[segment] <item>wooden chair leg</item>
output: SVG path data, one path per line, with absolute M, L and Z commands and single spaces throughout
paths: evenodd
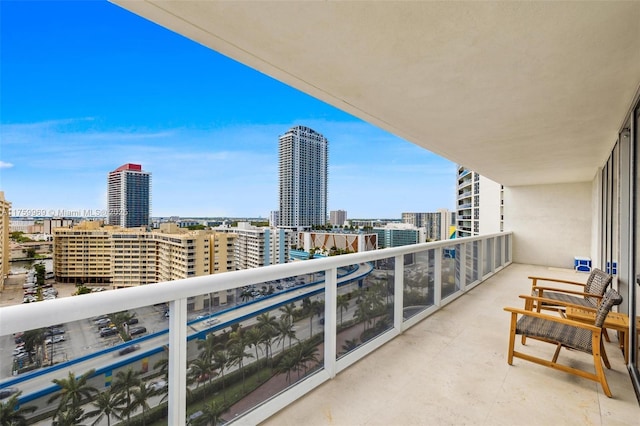
M 600 346 L 601 356 L 604 363 L 607 369 L 611 369 L 611 366 L 607 356 L 603 341 L 601 339 L 600 341 Z
M 514 349 L 516 330 L 517 314 L 512 312 L 511 316 L 510 333 L 509 343 L 508 358 L 508 365 L 513 365 Z
M 554 355 L 552 359 L 552 363 L 556 363 L 562 346 L 561 344 L 557 344 L 557 346 Z
M 595 371 L 605 395 L 610 398 L 613 396 L 608 385 L 602 364 L 603 364 L 601 356 L 600 349 L 603 348 L 603 344 L 599 336 L 593 340 L 597 340 L 597 345 L 594 344 L 593 349 L 593 354 Z M 605 359 L 607 354 L 604 354 Z M 608 365 L 608 360 L 606 362 Z

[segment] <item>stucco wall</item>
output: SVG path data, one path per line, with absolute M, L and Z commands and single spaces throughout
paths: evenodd
M 510 187 L 504 189 L 505 231 L 514 231 L 513 254 L 513 262 L 567 268 L 572 268 L 575 256 L 591 256 L 592 218 L 592 182 Z

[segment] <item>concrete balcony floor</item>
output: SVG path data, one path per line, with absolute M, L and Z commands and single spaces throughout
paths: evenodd
M 512 264 L 488 280 L 321 386 L 274 415 L 262 424 L 275 426 L 296 425 L 493 425 L 631 425 L 640 422 L 640 408 L 614 332 L 609 332 L 612 342 L 605 345 L 613 369 L 605 371 L 614 398 L 607 398 L 598 383 L 516 358 L 512 367 L 507 364 L 509 314 L 502 309 L 506 306 L 522 307 L 523 302 L 517 295 L 529 293 L 530 285 L 529 275 L 559 277 L 584 282 L 588 275 L 570 270 L 518 264 Z M 570 362 L 593 370 L 592 358 L 588 354 L 562 349 L 558 362 Z M 552 356 L 554 349 L 550 344 L 528 340 L 527 350 Z

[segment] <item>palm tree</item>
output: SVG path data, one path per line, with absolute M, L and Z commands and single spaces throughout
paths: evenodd
M 256 326 L 248 330 L 245 334 L 245 340 L 250 349 L 252 346 L 255 348 L 256 362 L 259 363 L 259 356 L 258 351 L 260 343 L 262 339 L 262 333 L 260 329 Z
M 114 389 L 110 388 L 104 392 L 98 394 L 95 398 L 92 404 L 96 409 L 85 414 L 84 418 L 88 418 L 97 417 L 97 419 L 93 422 L 91 426 L 94 426 L 102 422 L 103 418 L 106 417 L 107 422 L 107 426 L 110 426 L 112 416 L 117 419 L 121 419 L 120 414 L 123 410 L 124 396 L 113 391 Z
M 344 311 L 348 310 L 349 306 L 349 301 L 346 295 L 338 295 L 337 298 L 337 307 L 340 311 L 340 325 L 342 325 L 343 321 L 343 311 Z
M 295 309 L 295 304 L 296 303 L 292 302 L 288 304 L 283 306 L 279 308 L 279 310 L 284 313 L 280 316 L 282 317 L 293 320 L 294 319 Z
M 29 354 L 29 362 L 33 362 L 31 352 L 35 351 L 37 355 L 39 348 L 44 348 L 44 342 L 45 338 L 44 333 L 45 329 L 41 328 L 24 332 L 23 336 L 25 352 Z
M 278 321 L 276 330 L 278 333 L 277 341 L 282 341 L 282 350 L 284 353 L 285 347 L 285 341 L 288 336 L 289 339 L 289 347 L 291 347 L 291 343 L 292 339 L 296 337 L 295 331 L 294 330 L 294 326 L 290 319 L 283 317 Z
M 298 372 L 302 368 L 307 371 L 309 366 L 308 365 L 310 362 L 318 364 L 318 357 L 317 359 L 318 350 L 317 346 L 313 344 L 309 341 L 305 341 L 298 345 Z
M 218 351 L 214 352 L 213 356 L 215 368 L 219 369 L 222 380 L 223 392 L 223 399 L 226 404 L 226 396 L 225 381 L 224 374 L 225 368 L 229 362 L 227 354 L 223 349 Z
M 294 347 L 294 349 L 289 351 L 282 356 L 276 368 L 276 372 L 282 374 L 286 374 L 286 379 L 287 383 L 290 383 L 291 373 L 296 367 L 298 365 L 297 352 Z
M 21 391 L 12 396 L 4 402 L 0 402 L 0 426 L 22 426 L 28 424 L 25 415 L 34 411 L 38 408 L 34 406 L 20 406 L 19 398 L 22 393 Z
M 119 331 L 122 331 L 124 324 L 127 324 L 133 317 L 134 319 L 135 314 L 131 314 L 126 311 L 122 311 L 110 315 L 109 318 L 111 321 Z
M 95 369 L 93 369 L 76 378 L 73 372 L 69 371 L 67 379 L 54 379 L 52 382 L 60 387 L 60 391 L 49 398 L 47 402 L 50 403 L 56 400 L 60 399 L 58 407 L 53 417 L 54 421 L 57 415 L 62 415 L 68 420 L 81 416 L 84 412 L 81 407 L 82 400 L 90 397 L 98 391 L 93 387 L 88 385 L 88 380 L 95 373 Z
M 145 383 L 141 383 L 132 393 L 133 399 L 131 406 L 127 407 L 127 411 L 134 412 L 138 407 L 142 409 L 142 425 L 145 426 L 146 422 L 145 416 L 146 412 L 150 407 L 148 401 L 150 397 L 157 393 L 152 389 Z
M 270 316 L 269 311 L 260 315 L 256 318 L 258 326 L 262 333 L 262 342 L 265 346 L 267 361 L 269 358 L 269 354 L 271 346 L 271 339 L 274 335 L 277 328 L 277 321 L 275 317 Z
M 134 388 L 140 385 L 141 381 L 139 377 L 140 373 L 139 371 L 134 371 L 131 367 L 125 371 L 119 371 L 116 375 L 116 380 L 113 386 L 114 391 L 124 396 L 124 400 L 126 401 L 126 406 L 125 413 L 127 417 L 127 424 L 130 420 L 130 409 L 132 402 L 132 393 Z
M 309 312 L 310 324 L 310 338 L 313 337 L 312 326 L 312 322 L 313 318 L 317 315 L 321 315 L 324 311 L 324 303 L 319 301 L 313 301 L 310 306 Z
M 342 346 L 343 352 L 344 350 L 343 354 L 348 352 L 354 349 L 358 346 L 358 338 L 355 338 L 350 340 L 346 340 L 344 344 Z
M 205 404 L 202 411 L 202 416 L 198 418 L 195 424 L 198 425 L 209 425 L 216 426 L 221 419 L 221 415 L 229 409 L 225 404 L 222 404 L 217 401 L 213 400 Z
M 79 407 L 67 406 L 64 411 L 61 411 L 58 415 L 58 419 L 53 421 L 53 426 L 78 426 L 83 417 L 83 409 Z
M 197 358 L 191 362 L 190 367 L 190 371 L 192 376 L 197 382 L 197 387 L 202 381 L 206 380 L 210 383 L 214 375 L 215 369 L 210 357 L 204 352 Z
M 199 355 L 206 358 L 211 359 L 216 349 L 221 345 L 219 341 L 214 333 L 211 333 L 206 336 L 206 339 L 200 339 L 197 341 L 198 349 L 204 350 Z
M 227 343 L 227 347 L 229 359 L 229 364 L 232 366 L 237 365 L 242 373 L 242 387 L 244 392 L 245 378 L 244 363 L 244 359 L 253 357 L 253 355 L 245 351 L 246 345 L 245 341 L 240 333 L 232 333 L 232 336 Z

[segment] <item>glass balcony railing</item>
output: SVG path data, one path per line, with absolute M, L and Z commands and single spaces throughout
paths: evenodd
M 125 419 L 144 418 L 146 423 L 187 424 L 203 416 L 216 416 L 220 421 L 256 424 L 334 376 L 479 283 L 511 262 L 512 234 L 502 233 L 358 253 L 279 265 L 5 307 L 0 310 L 0 388 L 17 393 L 20 407 L 34 407 L 26 416 L 31 422 L 46 422 L 93 412 L 108 399 L 125 409 L 119 414 Z M 84 387 L 83 398 L 62 398 L 61 388 L 68 392 L 73 388 Z M 214 303 L 221 293 L 231 295 L 229 304 Z

